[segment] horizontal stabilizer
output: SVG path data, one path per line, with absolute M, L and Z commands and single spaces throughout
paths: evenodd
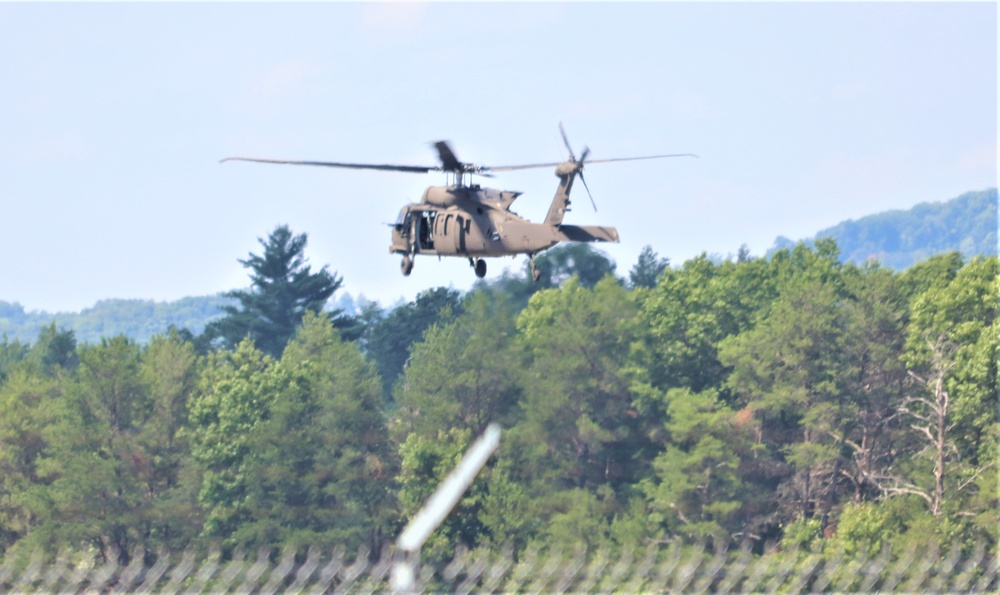
M 614 227 L 600 226 L 588 226 L 560 225 L 556 231 L 560 241 L 585 242 L 612 242 L 617 243 L 619 240 L 618 232 Z

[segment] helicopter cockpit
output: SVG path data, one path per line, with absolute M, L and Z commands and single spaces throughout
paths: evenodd
M 405 207 L 400 210 L 393 228 L 401 234 L 406 234 L 408 231 L 410 220 L 410 216 L 409 207 Z

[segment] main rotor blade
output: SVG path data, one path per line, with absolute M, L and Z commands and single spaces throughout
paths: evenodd
M 443 171 L 464 172 L 465 170 L 464 166 L 458 159 L 446 141 L 439 141 L 433 144 L 438 152 Z
M 495 172 L 510 171 L 535 168 L 548 167 L 555 167 L 561 165 L 561 162 L 556 162 L 552 163 L 529 164 L 525 165 L 501 166 L 498 167 L 482 166 L 481 170 Z
M 567 137 L 565 133 L 564 128 L 562 122 L 559 123 L 559 128 L 562 138 L 570 156 L 570 160 L 576 161 L 576 159 Z
M 487 166 L 482 166 L 480 171 L 501 172 L 546 167 L 555 167 L 562 165 L 562 161 L 561 162 L 546 163 L 519 165 L 493 167 Z M 663 155 L 623 158 L 592 160 L 585 161 L 587 164 L 611 162 L 665 158 L 688 156 L 697 158 L 699 156 L 692 154 L 670 154 Z M 581 157 L 585 157 L 590 154 L 588 149 Z
M 597 211 L 596 207 L 596 203 L 595 203 L 591 193 L 583 175 L 582 170 L 579 175 L 580 179 L 584 186 L 586 190 L 591 202 L 595 212 Z
M 468 168 L 459 162 L 445 142 L 441 141 L 434 146 L 443 145 L 443 150 L 439 147 L 439 153 L 442 157 L 442 166 L 418 166 L 383 164 L 366 164 L 314 161 L 284 160 L 238 157 L 230 157 L 220 160 L 220 164 L 227 161 L 242 161 L 264 163 L 301 165 L 389 171 L 397 171 L 413 173 L 424 173 L 446 171 L 464 171 L 489 178 L 488 172 L 499 172 L 548 167 L 557 167 L 563 162 L 542 163 L 494 167 L 486 166 L 479 166 L 473 169 Z M 587 161 L 587 164 L 623 161 L 643 160 L 686 156 L 698 158 L 693 154 L 669 154 L 663 155 L 595 160 Z M 581 157 L 585 157 L 590 153 L 586 149 Z
M 668 154 L 666 155 L 646 156 L 640 157 L 620 158 L 593 160 L 587 161 L 588 164 L 624 161 L 642 160 L 677 157 L 683 157 L 685 156 L 698 158 L 698 155 L 692 154 Z
M 415 166 L 381 164 L 362 164 L 331 162 L 282 160 L 236 157 L 230 157 L 220 160 L 220 164 L 227 161 L 242 161 L 266 163 L 281 164 L 306 165 L 314 166 L 333 167 L 390 171 L 398 171 L 414 173 L 426 173 L 434 171 L 442 171 L 439 167 Z

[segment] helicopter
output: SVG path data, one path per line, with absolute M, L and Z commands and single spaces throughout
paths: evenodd
M 457 256 L 467 258 L 477 277 L 484 278 L 488 269 L 484 257 L 528 255 L 533 281 L 539 281 L 540 273 L 535 267 L 535 256 L 561 242 L 619 242 L 619 235 L 615 227 L 563 225 L 564 214 L 569 211 L 571 189 L 577 176 L 583 183 L 596 213 L 596 205 L 583 176 L 584 164 L 655 159 L 687 156 L 698 157 L 689 153 L 594 160 L 586 161 L 591 151 L 585 146 L 578 160 L 574 154 L 561 123 L 558 130 L 569 153 L 569 160 L 559 163 L 542 163 L 496 167 L 461 162 L 446 140 L 433 143 L 441 164 L 436 166 L 387 165 L 313 161 L 299 161 L 238 157 L 227 157 L 219 162 L 238 161 L 421 173 L 440 172 L 446 173 L 446 185 L 427 187 L 419 203 L 404 205 L 392 227 L 390 253 L 402 255 L 400 268 L 404 276 L 411 275 L 416 255 Z M 509 209 L 522 192 L 484 188 L 472 181 L 473 176 L 493 178 L 493 173 L 554 166 L 559 184 L 544 221 L 534 224 Z

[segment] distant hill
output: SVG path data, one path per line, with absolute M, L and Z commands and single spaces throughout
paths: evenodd
M 187 329 L 196 334 L 200 334 L 207 323 L 221 315 L 221 307 L 234 301 L 219 295 L 199 297 L 187 297 L 173 302 L 157 302 L 150 300 L 128 299 L 111 299 L 98 301 L 93 307 L 85 309 L 78 313 L 51 313 L 40 311 L 26 312 L 22 304 L 0 301 L 0 338 L 6 335 L 8 339 L 31 343 L 35 341 L 41 329 L 55 321 L 57 328 L 72 329 L 78 342 L 97 343 L 103 337 L 112 337 L 123 333 L 141 343 L 145 343 L 155 334 L 164 332 L 172 325 L 180 329 Z
M 977 255 L 997 254 L 998 202 L 998 190 L 994 188 L 976 192 L 969 192 L 946 202 L 922 203 L 908 210 L 893 210 L 843 222 L 819 232 L 808 243 L 818 238 L 834 238 L 839 246 L 842 261 L 860 264 L 872 259 L 896 270 L 904 269 L 933 255 L 951 251 L 959 251 L 967 258 Z M 780 249 L 793 246 L 795 242 L 780 235 L 768 255 Z

